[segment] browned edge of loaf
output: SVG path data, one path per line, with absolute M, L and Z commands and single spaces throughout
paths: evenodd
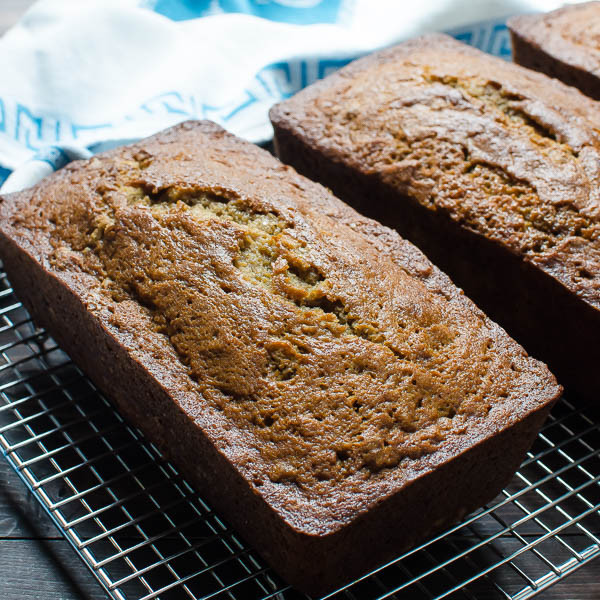
M 189 418 L 164 386 L 151 374 L 151 355 L 142 360 L 133 359 L 113 330 L 109 331 L 87 308 L 72 276 L 53 273 L 44 266 L 44 260 L 30 244 L 14 236 L 6 225 L 7 212 L 16 200 L 25 201 L 27 192 L 2 198 L 0 205 L 0 251 L 9 277 L 17 294 L 36 321 L 47 329 L 100 389 L 115 402 L 120 411 L 170 458 L 200 491 L 288 582 L 315 595 L 327 592 L 373 568 L 492 499 L 510 479 L 533 440 L 559 393 L 557 387 L 519 420 L 507 427 L 505 422 L 499 428 L 431 470 L 427 470 L 395 493 L 386 497 L 353 520 L 323 535 L 299 528 L 284 520 Z M 201 123 L 181 125 L 219 131 L 214 125 Z
M 532 27 L 536 28 L 546 21 L 548 15 L 573 13 L 589 4 L 598 4 L 598 14 L 600 18 L 600 3 L 592 2 L 581 5 L 567 6 L 551 13 L 515 16 L 507 21 L 507 25 L 510 32 L 513 61 L 520 65 L 558 79 L 569 85 L 576 87 L 585 94 L 596 100 L 600 100 L 600 78 L 598 73 L 584 67 L 580 64 L 576 64 L 567 57 L 556 47 L 549 43 L 539 43 L 531 34 Z M 585 47 L 581 47 L 582 59 L 585 59 Z
M 600 373 L 597 368 L 600 357 L 600 310 L 569 290 L 564 284 L 518 255 L 510 248 L 462 226 L 439 210 L 430 210 L 411 197 L 400 193 L 396 188 L 381 181 L 378 173 L 364 173 L 306 138 L 295 111 L 298 104 L 309 103 L 323 91 L 337 84 L 340 79 L 390 60 L 424 44 L 438 46 L 441 53 L 447 47 L 465 54 L 489 60 L 491 74 L 495 62 L 502 60 L 459 42 L 445 34 L 429 34 L 357 60 L 328 77 L 309 86 L 290 99 L 276 105 L 269 111 L 275 134 L 274 141 L 277 156 L 302 174 L 325 185 L 337 196 L 366 216 L 393 228 L 418 247 L 436 265 L 451 277 L 493 320 L 497 322 L 532 355 L 544 361 L 567 389 L 585 402 L 596 402 L 600 384 Z M 547 80 L 550 85 L 564 86 L 559 81 Z

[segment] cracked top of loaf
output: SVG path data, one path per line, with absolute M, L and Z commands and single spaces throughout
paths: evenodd
M 481 52 L 444 35 L 434 33 L 360 59 L 273 108 L 270 116 L 280 129 L 288 130 L 328 157 L 375 177 L 433 211 L 442 211 L 465 228 L 499 244 L 530 261 L 594 307 L 600 307 L 600 105 L 573 88 L 539 74 Z
M 2 220 L 46 269 L 69 282 L 108 331 L 161 382 L 173 398 L 270 504 L 298 527 L 321 533 L 330 531 L 390 493 L 480 441 L 504 429 L 558 395 L 559 387 L 544 365 L 531 358 L 418 251 L 392 231 L 357 214 L 322 187 L 302 177 L 259 148 L 237 139 L 210 122 L 188 122 L 141 142 L 71 164 L 34 187 L 4 201 Z
M 539 48 L 567 64 L 600 77 L 600 2 L 587 2 L 580 4 L 567 6 L 545 14 L 520 15 L 509 19 L 509 28 Z

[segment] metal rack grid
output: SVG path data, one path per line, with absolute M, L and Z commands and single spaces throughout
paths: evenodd
M 4 273 L 0 272 L 0 445 L 2 452 L 71 545 L 111 597 L 121 600 L 162 598 L 288 600 L 306 597 L 282 582 L 188 484 L 178 472 L 141 433 L 127 424 L 58 346 L 33 324 L 28 314 L 14 296 Z M 327 598 L 354 600 L 361 598 L 395 599 L 470 598 L 528 599 L 600 555 L 600 425 L 565 399 L 560 401 L 517 474 L 494 503 L 469 516 L 461 523 Z

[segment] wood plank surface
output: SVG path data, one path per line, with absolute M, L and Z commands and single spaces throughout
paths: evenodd
M 23 539 L 0 540 L 0 599 L 5 600 L 106 600 L 107 596 L 89 572 L 76 558 L 70 546 L 64 540 L 48 539 L 41 540 Z
M 0 456 L 0 600 L 28 600 L 32 599 L 47 600 L 105 600 L 107 596 L 87 568 L 79 559 L 68 542 L 64 539 L 35 498 L 31 494 L 4 458 Z

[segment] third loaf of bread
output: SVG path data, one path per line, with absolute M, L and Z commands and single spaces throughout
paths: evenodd
M 579 88 L 582 92 L 596 100 L 600 99 L 600 2 L 589 2 L 565 7 L 549 13 L 517 16 L 508 21 L 511 37 L 513 53 L 513 60 L 519 64 L 557 78 L 568 84 Z
M 276 106 L 271 113 L 279 156 L 303 173 L 323 183 L 363 213 L 392 226 L 418 246 L 532 354 L 546 361 L 562 383 L 595 400 L 600 389 L 600 345 L 600 153 L 600 106 L 576 90 L 543 75 L 493 57 L 442 35 L 429 35 L 361 59 Z

